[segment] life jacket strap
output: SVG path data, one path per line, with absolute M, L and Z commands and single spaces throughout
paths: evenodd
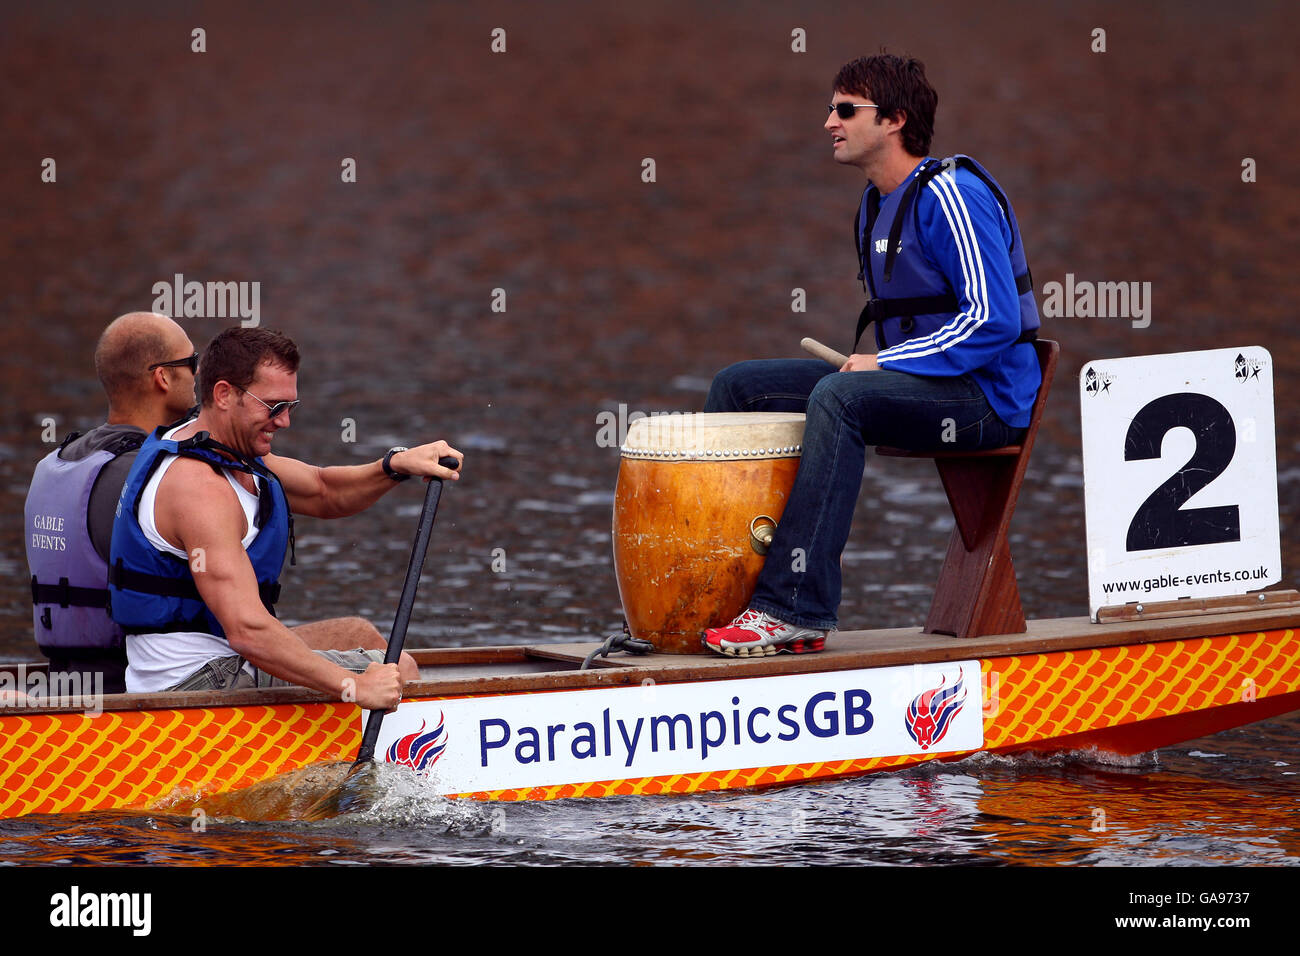
M 890 298 L 873 298 L 867 301 L 860 314 L 855 332 L 854 345 L 855 351 L 865 329 L 872 323 L 891 318 L 950 312 L 957 312 L 959 304 L 955 293 L 931 296 Z M 1032 274 L 1027 271 L 1015 278 L 1018 296 L 1033 289 Z M 1023 332 L 1016 343 L 1034 341 L 1037 337 L 1037 330 Z
M 107 589 L 70 586 L 68 577 L 60 577 L 58 584 L 40 583 L 34 574 L 31 580 L 31 588 L 33 604 L 40 605 L 44 604 L 57 605 L 63 608 L 74 606 L 81 607 L 107 608 L 110 594 Z
M 256 520 L 257 527 L 264 528 L 270 517 L 273 506 L 268 484 L 279 480 L 270 469 L 242 455 L 235 450 L 212 438 L 208 431 L 201 431 L 187 439 L 177 442 L 177 454 L 203 461 L 219 473 L 223 469 L 243 472 L 262 478 L 268 486 L 266 493 L 258 493 L 258 512 Z M 296 543 L 294 538 L 292 513 L 288 512 L 291 565 L 296 565 Z
M 142 433 L 129 433 L 119 437 L 103 449 L 108 451 L 116 457 L 137 450 L 141 447 L 147 436 Z
M 199 601 L 203 600 L 192 578 L 175 578 L 141 572 L 126 568 L 122 558 L 109 567 L 108 578 L 109 585 L 120 589 L 169 597 Z M 274 614 L 274 606 L 279 600 L 282 586 L 277 582 L 258 582 L 259 597 L 269 612 Z
M 206 462 L 217 470 L 225 469 L 255 474 L 255 464 L 234 450 L 210 437 L 208 431 L 200 431 L 189 438 L 176 442 L 176 453 L 188 457 Z

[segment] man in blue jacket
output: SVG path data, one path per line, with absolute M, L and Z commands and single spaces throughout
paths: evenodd
M 868 180 L 855 225 L 862 279 L 870 298 L 858 323 L 857 336 L 873 324 L 876 351 L 855 351 L 838 371 L 817 360 L 759 360 L 732 365 L 715 376 L 704 411 L 791 411 L 808 413 L 799 472 L 748 609 L 725 627 L 707 630 L 704 643 L 711 650 L 736 657 L 819 651 L 836 625 L 841 586 L 839 557 L 847 540 L 869 444 L 923 450 L 972 450 L 1012 444 L 1022 438 L 1041 379 L 1032 340 L 1040 323 L 1016 219 L 1003 191 L 985 170 L 967 157 L 928 159 L 937 97 L 918 60 L 884 54 L 852 61 L 838 72 L 827 122 L 835 161 L 860 169 Z

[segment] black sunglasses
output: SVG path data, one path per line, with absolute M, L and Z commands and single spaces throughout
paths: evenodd
M 875 104 L 853 104 L 846 102 L 828 105 L 828 113 L 835 112 L 838 117 L 845 120 L 853 118 L 856 114 L 856 109 L 867 108 L 880 108 Z
M 148 368 L 148 372 L 160 367 L 176 367 L 187 366 L 190 370 L 192 374 L 197 374 L 197 370 L 199 362 L 199 356 L 197 352 L 192 355 L 184 358 L 151 364 Z

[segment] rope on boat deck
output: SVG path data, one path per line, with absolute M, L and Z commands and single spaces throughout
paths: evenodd
M 588 655 L 579 669 L 584 670 L 588 669 L 597 656 L 607 657 L 613 651 L 622 651 L 636 655 L 644 655 L 650 653 L 654 650 L 654 645 L 648 641 L 631 637 L 626 619 L 623 623 L 623 633 L 611 636 L 603 644 Z

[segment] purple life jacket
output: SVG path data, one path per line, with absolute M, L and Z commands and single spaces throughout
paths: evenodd
M 89 535 L 88 509 L 91 493 L 102 468 L 117 455 L 113 450 L 99 450 L 77 460 L 64 460 L 59 453 L 77 435 L 73 434 L 37 464 L 24 507 L 26 556 L 32 577 L 33 619 L 36 643 L 43 648 L 108 650 L 123 647 L 123 631 L 108 614 L 107 564 L 98 554 Z

